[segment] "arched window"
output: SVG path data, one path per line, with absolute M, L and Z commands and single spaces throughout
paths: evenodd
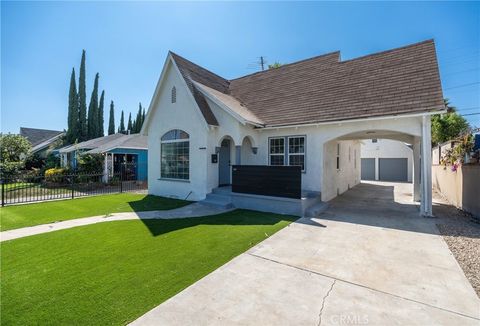
M 176 103 L 176 88 L 174 85 L 171 91 L 171 103 Z
M 164 134 L 161 138 L 161 178 L 189 180 L 189 134 L 181 130 L 175 129 Z

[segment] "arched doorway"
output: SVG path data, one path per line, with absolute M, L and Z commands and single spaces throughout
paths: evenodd
M 233 146 L 232 140 L 228 138 L 224 138 L 221 142 L 220 146 L 218 163 L 219 173 L 219 186 L 226 186 L 231 184 L 231 154 Z

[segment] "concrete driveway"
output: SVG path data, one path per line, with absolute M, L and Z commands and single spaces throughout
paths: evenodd
M 411 184 L 371 183 L 362 184 L 331 201 L 329 209 L 317 218 L 309 219 L 303 218 L 228 263 L 138 319 L 133 324 L 140 325 L 370 325 L 480 325 L 480 301 L 444 241 L 438 234 L 434 219 L 421 218 L 415 205 L 411 203 Z

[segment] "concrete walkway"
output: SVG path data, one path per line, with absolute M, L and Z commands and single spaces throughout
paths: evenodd
M 194 203 L 186 206 L 170 210 L 137 212 L 115 213 L 108 216 L 98 216 L 75 219 L 23 228 L 16 229 L 0 232 L 0 242 L 11 240 L 28 236 L 55 231 L 72 228 L 74 227 L 106 222 L 139 219 L 166 219 L 183 218 L 196 217 L 219 214 L 232 210 L 218 207 L 208 206 L 197 203 Z
M 419 217 L 417 207 L 411 203 L 411 184 L 371 183 L 360 185 L 332 201 L 328 210 L 315 219 L 302 218 L 223 266 L 136 320 L 131 325 L 360 325 L 480 325 L 480 301 L 435 226 L 435 219 Z

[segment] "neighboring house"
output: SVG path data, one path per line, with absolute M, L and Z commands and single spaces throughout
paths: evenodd
M 361 146 L 361 180 L 367 180 L 390 181 L 399 182 L 412 182 L 413 162 L 413 151 L 409 144 L 398 141 L 386 139 L 372 139 L 370 140 L 365 140 Z
M 127 135 L 118 133 L 93 139 L 83 142 L 67 146 L 59 150 L 61 157 L 61 162 L 62 166 L 76 168 L 78 156 L 84 154 L 103 154 L 105 158 L 104 172 L 110 174 L 116 174 L 126 170 L 132 179 L 146 181 L 148 173 L 148 165 L 147 158 L 148 154 L 147 137 L 136 134 Z
M 55 150 L 61 142 L 61 138 L 65 135 L 65 131 L 60 131 L 41 129 L 20 127 L 20 135 L 26 137 L 30 143 L 32 147 L 30 151 L 32 154 L 36 154 L 44 158 L 53 150 Z
M 413 199 L 421 201 L 421 214 L 431 215 L 431 153 L 430 115 L 445 111 L 434 42 L 431 40 L 342 62 L 339 51 L 230 80 L 221 77 L 173 53 L 169 52 L 153 96 L 142 131 L 148 138 L 149 194 L 202 200 L 223 185 L 232 184 L 232 170 L 230 165 L 301 166 L 301 190 L 321 194 L 322 201 L 328 201 L 360 182 L 360 143 L 362 139 L 387 138 L 413 144 L 415 164 Z M 422 187 L 419 176 L 420 152 L 422 154 Z

